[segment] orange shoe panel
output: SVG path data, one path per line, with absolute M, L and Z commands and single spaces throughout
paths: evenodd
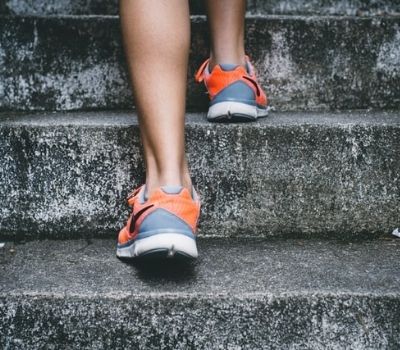
M 145 203 L 140 203 L 138 196 L 140 188 L 128 196 L 128 204 L 133 206 L 133 210 L 127 223 L 124 228 L 120 231 L 118 240 L 121 245 L 135 238 L 138 234 L 140 226 L 144 219 L 154 211 L 161 208 L 175 215 L 185 222 L 190 226 L 194 233 L 196 233 L 200 210 L 200 201 L 194 201 L 190 193 L 187 189 L 183 189 L 178 195 L 171 194 L 167 194 L 160 189 L 155 190 Z M 139 217 L 135 224 L 134 232 L 129 232 L 129 230 L 133 216 L 148 207 L 150 207 L 145 213 Z

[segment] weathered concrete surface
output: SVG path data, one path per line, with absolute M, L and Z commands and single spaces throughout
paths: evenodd
M 295 15 L 299 14 L 306 15 L 356 15 L 361 16 L 370 15 L 374 16 L 379 15 L 398 15 L 400 12 L 400 3 L 395 0 L 266 0 L 248 0 L 248 11 L 253 14 L 274 14 Z
M 395 15 L 400 13 L 400 3 L 396 0 L 298 0 L 247 0 L 248 14 L 274 14 L 297 15 L 299 14 L 312 15 Z M 119 11 L 117 0 L 66 0 L 62 1 L 52 0 L 3 0 L 0 4 L 0 13 L 19 15 L 117 15 Z M 194 14 L 205 14 L 203 0 L 193 0 L 189 2 L 191 6 L 191 12 Z
M 203 198 L 203 210 L 200 235 L 224 236 L 259 235 L 286 237 L 359 237 L 378 236 L 390 232 L 400 224 L 400 113 L 359 113 L 326 114 L 316 113 L 276 114 L 255 124 L 217 125 L 205 122 L 202 115 L 189 115 L 187 125 L 187 149 L 194 180 Z M 0 230 L 3 237 L 16 238 L 53 237 L 114 236 L 125 220 L 128 213 L 124 198 L 131 189 L 143 181 L 143 168 L 137 124 L 129 112 L 74 113 L 38 114 L 23 116 L 4 114 L 0 119 L 0 202 Z
M 259 73 L 260 81 L 269 95 L 273 105 L 281 110 L 320 110 L 366 108 L 393 109 L 400 108 L 400 17 L 391 18 L 305 17 L 254 17 L 247 20 L 247 51 L 251 54 Z M 0 23 L 0 110 L 59 110 L 127 108 L 132 105 L 132 101 L 120 38 L 119 21 L 117 17 L 82 17 L 24 18 L 2 17 Z M 208 103 L 203 87 L 195 84 L 193 80 L 194 71 L 208 54 L 208 40 L 205 20 L 201 17 L 194 17 L 192 27 L 192 45 L 189 74 L 188 97 L 188 108 L 192 110 L 206 110 Z
M 400 299 L 399 258 L 400 240 L 383 240 L 358 243 L 345 242 L 239 240 L 199 239 L 200 258 L 196 264 L 186 265 L 165 262 L 125 264 L 115 259 L 115 241 L 43 241 L 13 246 L 9 243 L 0 252 L 0 347 L 7 349 L 59 348 L 106 349 L 161 349 L 372 349 L 398 349 L 400 345 Z

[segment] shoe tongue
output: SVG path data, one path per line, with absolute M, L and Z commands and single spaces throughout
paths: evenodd
M 183 187 L 181 186 L 173 186 L 169 185 L 167 186 L 163 186 L 161 187 L 162 191 L 168 194 L 178 194 L 182 191 Z
M 219 64 L 219 65 L 223 71 L 233 71 L 238 67 L 240 66 L 235 64 L 231 64 L 225 63 L 227 64 Z

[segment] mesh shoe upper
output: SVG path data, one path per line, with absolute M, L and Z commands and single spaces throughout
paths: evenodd
M 144 238 L 154 234 L 170 232 L 181 233 L 189 236 L 193 236 L 196 232 L 200 211 L 200 202 L 195 190 L 192 194 L 185 188 L 180 187 L 173 190 L 167 187 L 162 187 L 155 190 L 147 200 L 145 197 L 145 186 L 143 186 L 128 196 L 128 203 L 133 209 L 126 225 L 122 229 L 119 234 L 118 241 L 119 245 L 123 245 L 138 239 Z
M 203 82 L 207 89 L 212 104 L 216 101 L 229 99 L 230 100 L 237 100 L 241 102 L 252 103 L 262 108 L 266 108 L 268 101 L 265 93 L 257 81 L 256 74 L 254 68 L 250 62 L 249 58 L 246 55 L 246 68 L 242 66 L 234 66 L 233 69 L 224 69 L 224 65 L 216 65 L 210 73 L 209 66 L 209 59 L 206 60 L 200 67 L 195 76 L 195 80 L 199 83 Z M 253 96 L 249 99 L 250 95 L 246 92 L 246 88 L 253 92 Z M 221 94 L 224 94 L 224 90 L 226 97 L 220 98 Z M 231 90 L 226 94 L 227 89 Z

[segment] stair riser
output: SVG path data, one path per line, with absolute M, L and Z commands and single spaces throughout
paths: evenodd
M 377 236 L 390 232 L 399 225 L 400 177 L 400 125 L 364 125 L 315 123 L 310 119 L 305 123 L 285 125 L 278 117 L 264 124 L 243 127 L 239 125 L 229 126 L 190 122 L 187 126 L 187 149 L 193 176 L 203 200 L 203 210 L 200 234 L 223 236 L 258 235 L 286 237 L 362 237 Z M 68 126 L 51 123 L 47 125 L 12 125 L 5 123 L 0 127 L 0 180 L 1 186 L 0 229 L 3 237 L 12 238 L 114 236 L 128 214 L 124 199 L 128 192 L 143 181 L 144 177 L 138 126 L 122 122 L 109 123 L 113 117 L 109 116 L 86 126 L 84 121 Z M 90 118 L 97 119 L 94 113 Z
M 383 296 L 325 295 L 295 296 L 278 297 L 252 296 L 238 298 L 215 296 L 195 297 L 148 297 L 138 298 L 129 296 L 112 299 L 75 297 L 7 296 L 0 297 L 0 346 L 5 349 L 61 348 L 100 349 L 157 349 L 161 348 L 176 349 L 284 349 L 288 348 L 331 349 L 398 349 L 400 342 L 400 301 L 398 297 Z
M 249 19 L 247 27 L 247 50 L 251 55 L 258 70 L 260 81 L 270 95 L 271 103 L 280 110 L 311 110 L 377 108 L 383 109 L 400 108 L 400 72 L 398 68 L 400 60 L 400 18 L 369 19 L 299 18 L 258 18 Z M 132 100 L 120 37 L 119 18 L 86 18 L 1 18 L 0 27 L 0 110 L 57 110 L 126 108 L 132 105 Z M 192 46 L 189 72 L 187 105 L 190 110 L 207 110 L 208 99 L 202 87 L 193 82 L 194 71 L 208 54 L 208 42 L 206 24 L 203 18 L 194 18 L 192 28 Z
M 400 11 L 400 4 L 395 0 L 317 0 L 305 1 L 307 0 L 271 0 L 267 1 L 263 0 L 248 0 L 248 12 L 254 14 L 291 14 L 332 15 L 369 15 L 398 14 Z M 0 6 L 0 13 L 20 15 L 112 15 L 118 14 L 118 0 L 103 0 L 75 1 L 39 0 L 32 1 L 22 0 L 6 0 Z M 192 13 L 197 14 L 201 14 L 205 13 L 203 4 L 203 0 L 190 1 Z

